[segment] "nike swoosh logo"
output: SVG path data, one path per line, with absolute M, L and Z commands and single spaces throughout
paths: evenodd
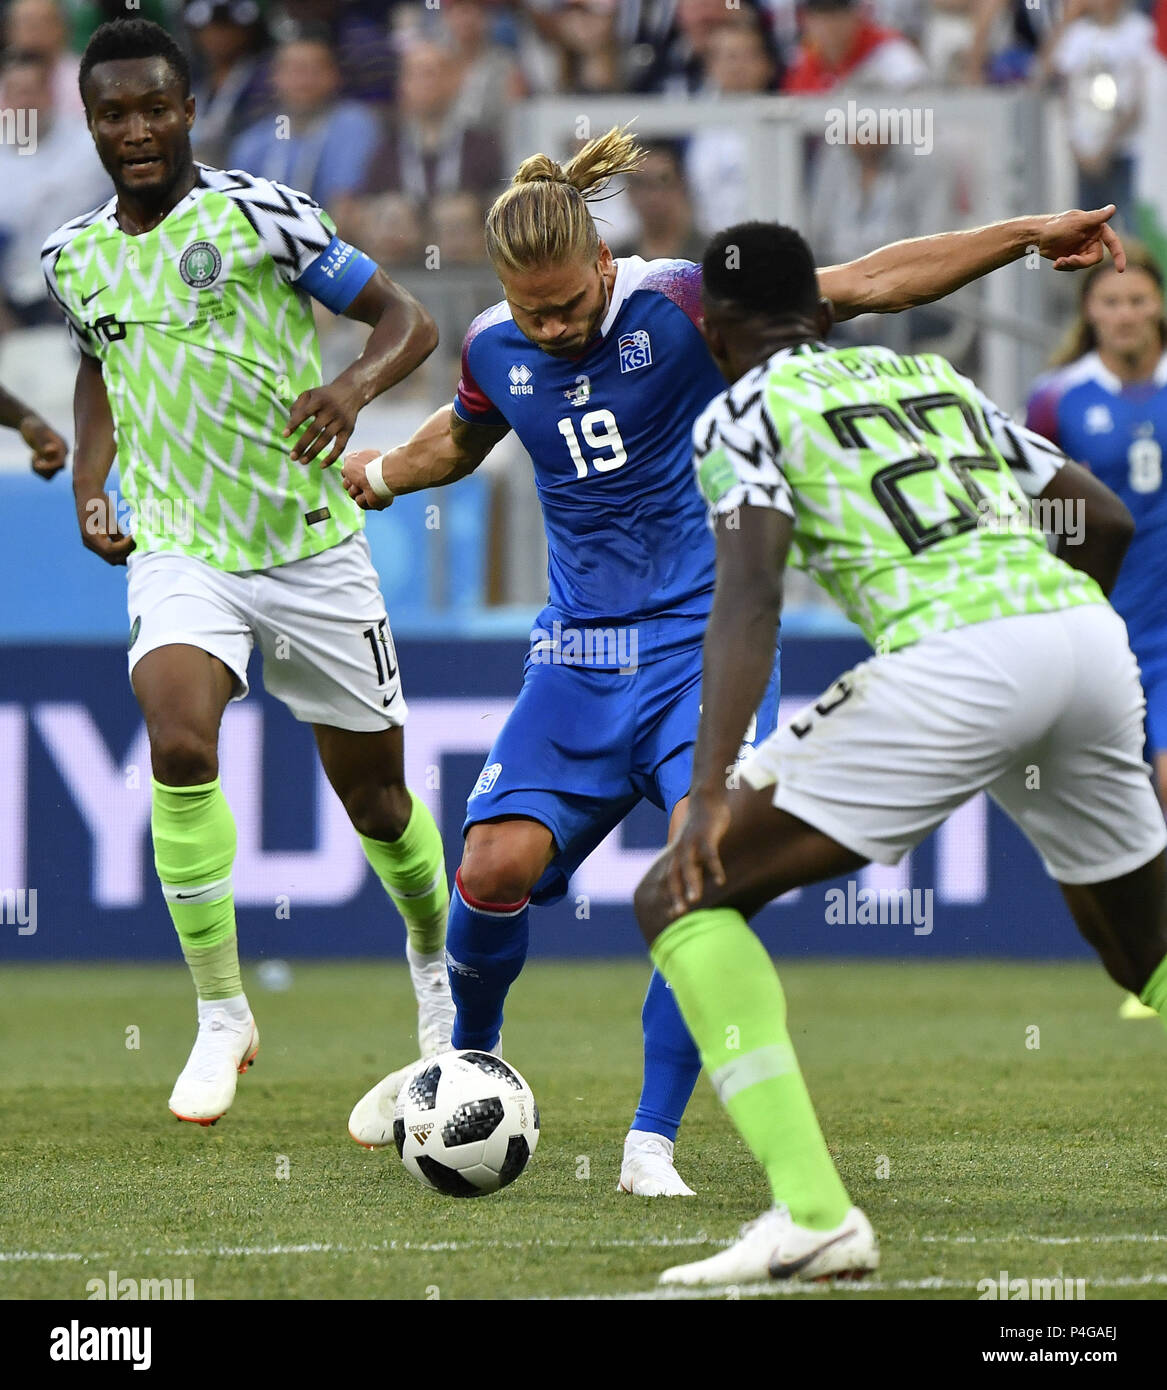
M 181 901 L 190 900 L 202 896 L 198 893 L 187 894 L 179 892 L 175 894 L 175 899 Z
M 853 1230 L 848 1230 L 817 1247 L 799 1259 L 785 1263 L 771 1262 L 768 1267 L 770 1277 L 776 1279 L 783 1279 L 790 1278 L 801 1271 L 832 1246 L 854 1234 Z
M 91 300 L 106 289 L 108 288 L 108 285 L 104 285 L 81 299 L 81 303 L 84 308 Z

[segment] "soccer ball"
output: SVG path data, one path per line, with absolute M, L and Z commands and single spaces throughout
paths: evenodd
M 451 1051 L 429 1060 L 403 1087 L 396 1104 L 393 1129 L 395 1145 L 407 1171 L 425 1185 L 450 1197 L 477 1197 L 493 1193 L 513 1182 L 525 1169 L 539 1138 L 539 1113 L 530 1088 L 519 1073 L 501 1058 L 481 1051 Z

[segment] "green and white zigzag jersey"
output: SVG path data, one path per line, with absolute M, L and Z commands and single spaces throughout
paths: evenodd
M 75 345 L 99 361 L 114 420 L 120 481 L 139 551 L 181 551 L 227 571 L 265 569 L 327 550 L 363 526 L 363 515 L 346 493 L 338 470 L 290 460 L 295 437 L 283 438 L 291 404 L 302 391 L 321 385 L 319 345 L 309 295 L 294 283 L 331 243 L 336 228 L 321 208 L 304 194 L 263 178 L 197 165 L 198 183 L 158 226 L 138 236 L 127 235 L 117 224 L 116 199 L 63 225 L 46 240 L 41 259 L 50 292 L 63 308 Z
M 733 513 L 740 506 L 764 506 L 782 511 L 793 519 L 791 561 L 812 574 L 878 651 L 890 651 L 935 633 L 991 619 L 1106 602 L 1095 581 L 1050 553 L 1043 533 L 1032 524 L 1027 498 L 1039 494 L 1066 459 L 1044 439 L 1018 426 L 944 359 L 935 355 L 900 356 L 882 346 L 830 350 L 816 343 L 776 352 L 711 402 L 694 425 L 695 459 L 700 486 L 713 516 Z

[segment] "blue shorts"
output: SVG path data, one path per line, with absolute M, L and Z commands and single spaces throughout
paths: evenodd
M 1160 656 L 1154 659 L 1139 658 L 1140 675 L 1146 699 L 1145 729 L 1146 733 L 1146 756 L 1152 760 L 1157 753 L 1167 752 L 1167 657 Z
M 499 818 L 528 817 L 546 826 L 555 841 L 557 854 L 530 896 L 538 904 L 562 899 L 574 871 L 643 797 L 669 814 L 688 791 L 700 710 L 702 647 L 696 646 L 636 668 L 630 674 L 588 666 L 526 661 L 523 687 L 469 798 L 463 833 L 476 823 Z M 777 657 L 748 742 L 761 741 L 776 728 L 781 657 Z

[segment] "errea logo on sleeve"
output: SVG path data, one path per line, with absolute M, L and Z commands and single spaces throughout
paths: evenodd
M 533 395 L 534 388 L 530 383 L 533 377 L 531 370 L 524 364 L 515 364 L 509 369 L 508 376 L 510 383 L 510 394 L 515 395 Z

